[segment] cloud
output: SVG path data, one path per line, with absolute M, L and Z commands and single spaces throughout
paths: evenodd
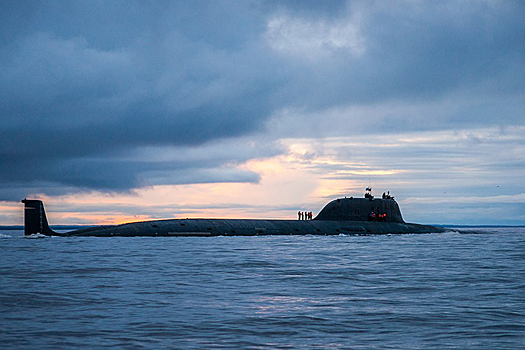
M 326 59 L 340 51 L 346 52 L 352 55 L 362 55 L 365 50 L 364 40 L 360 36 L 357 25 L 347 19 L 336 23 L 331 23 L 326 20 L 308 21 L 301 18 L 291 18 L 286 15 L 280 15 L 269 20 L 267 30 L 265 34 L 268 43 L 272 49 L 300 60 L 304 58 L 316 61 Z
M 525 126 L 507 129 L 492 128 L 401 133 L 360 135 L 355 134 L 350 137 L 338 137 L 307 139 L 290 139 L 283 141 L 288 149 L 289 161 L 328 181 L 338 181 L 340 185 L 338 195 L 346 195 L 361 191 L 364 184 L 368 184 L 370 175 L 375 187 L 394 190 L 404 198 L 421 198 L 426 197 L 435 202 L 440 198 L 449 201 L 453 195 L 461 198 L 486 197 L 488 202 L 503 195 L 510 196 L 525 192 L 525 188 L 519 179 L 525 164 L 524 148 Z M 362 184 L 357 188 L 346 188 L 356 182 Z
M 195 149 L 178 153 L 171 149 L 145 149 L 127 160 L 150 158 L 153 164 L 168 162 L 182 163 L 180 170 L 164 170 L 145 175 L 150 185 L 135 189 L 135 194 L 110 194 L 106 191 L 64 195 L 57 198 L 44 198 L 53 223 L 110 223 L 160 218 L 189 217 L 295 218 L 297 210 L 311 210 L 316 213 L 329 201 L 337 197 L 352 196 L 360 198 L 370 181 L 376 196 L 389 190 L 399 203 L 406 221 L 411 222 L 449 224 L 523 224 L 524 192 L 522 175 L 525 164 L 525 126 L 513 128 L 499 128 L 463 129 L 399 133 L 344 136 L 320 138 L 282 139 L 277 149 L 260 147 L 250 141 L 244 142 L 243 151 L 236 150 L 238 140 L 217 143 L 206 150 Z M 208 163 L 207 159 L 215 159 L 218 164 L 223 164 L 231 153 L 244 155 L 249 160 L 233 170 L 216 168 L 210 170 L 190 167 L 201 162 Z M 12 222 L 16 224 L 14 212 L 20 212 L 20 204 L 5 204 Z M 187 185 L 179 184 L 199 182 L 204 175 L 206 183 Z M 236 183 L 227 181 L 244 177 Z M 217 178 L 226 183 L 212 183 Z
M 266 72 L 267 66 L 257 70 L 257 48 L 242 46 L 242 53 L 219 48 L 207 36 L 205 41 L 190 37 L 195 33 L 175 22 L 181 11 L 196 15 L 195 9 L 175 8 L 167 4 L 154 13 L 149 10 L 139 20 L 138 27 L 156 18 L 167 21 L 165 31 L 152 33 L 145 29 L 137 37 L 127 36 L 122 44 L 99 40 L 101 32 L 113 33 L 112 29 L 102 25 L 81 29 L 71 27 L 68 21 L 86 20 L 76 4 L 70 19 L 51 2 L 48 9 L 41 3 L 30 4 L 45 12 L 39 15 L 31 12 L 39 26 L 21 33 L 0 48 L 1 66 L 0 81 L 2 125 L 0 129 L 0 174 L 6 191 L 0 190 L 0 198 L 12 199 L 12 188 L 17 187 L 21 191 L 41 187 L 45 193 L 54 193 L 61 185 L 64 191 L 92 189 L 98 190 L 125 191 L 159 180 L 158 171 L 172 171 L 169 182 L 180 181 L 257 181 L 257 175 L 226 168 L 243 157 L 231 156 L 220 164 L 211 157 L 197 165 L 180 162 L 152 162 L 147 159 L 124 160 L 144 147 L 205 148 L 215 141 L 249 134 L 256 130 L 269 111 L 269 102 L 257 96 L 273 80 Z M 114 14 L 131 14 L 126 4 L 113 3 L 106 9 Z M 122 36 L 125 28 L 133 27 L 134 14 L 126 24 L 120 19 L 115 25 Z M 59 19 L 63 26 L 43 20 L 48 10 L 51 18 Z M 174 25 L 168 21 L 162 9 L 175 16 Z M 188 172 L 198 172 L 193 176 L 180 176 L 184 165 Z M 225 30 L 238 41 L 246 40 L 241 35 Z M 207 35 L 212 30 L 208 25 L 199 30 Z M 201 20 L 206 22 L 213 13 L 205 13 Z M 130 7 L 142 10 L 144 5 L 137 3 Z M 155 174 L 153 180 L 144 179 L 145 174 Z M 224 16 L 219 16 L 220 22 L 228 22 Z
M 356 135 L 448 130 L 523 125 L 525 67 L 524 7 L 521 2 L 361 2 L 233 2 L 155 2 L 125 1 L 80 3 L 7 1 L 3 6 L 0 23 L 0 199 L 12 201 L 33 193 L 55 195 L 82 191 L 131 192 L 146 186 L 210 182 L 259 182 L 261 174 L 243 167 L 248 160 L 275 156 L 284 151 L 279 147 L 281 138 L 352 137 Z M 403 155 L 386 147 L 380 151 L 403 164 Z M 431 151 L 446 157 L 454 150 L 435 148 Z M 483 141 L 475 136 L 471 142 Z

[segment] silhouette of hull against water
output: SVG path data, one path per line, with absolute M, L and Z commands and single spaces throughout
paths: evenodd
M 268 220 L 246 219 L 174 219 L 136 222 L 118 225 L 91 227 L 64 233 L 55 232 L 49 226 L 42 201 L 24 199 L 25 235 L 40 234 L 51 236 L 92 236 L 103 237 L 120 236 L 124 237 L 145 236 L 246 236 L 269 235 L 328 235 L 351 234 L 397 234 L 442 232 L 446 229 L 431 226 L 404 222 L 397 202 L 391 199 L 353 198 L 335 199 L 327 204 L 313 220 Z

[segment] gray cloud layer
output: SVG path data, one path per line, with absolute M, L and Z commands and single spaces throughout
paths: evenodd
M 377 117 L 376 130 L 411 130 L 437 129 L 454 125 L 523 124 L 525 57 L 525 6 L 520 2 L 324 2 L 293 1 L 287 2 L 222 2 L 102 1 L 79 2 L 45 1 L 5 1 L 0 12 L 0 200 L 17 200 L 29 193 L 56 194 L 82 190 L 125 191 L 150 184 L 227 181 L 258 181 L 258 175 L 227 167 L 244 160 L 276 154 L 272 139 L 288 134 L 300 136 L 309 132 L 304 127 L 294 128 L 312 115 L 316 118 L 333 109 L 361 108 L 393 103 L 404 105 L 432 103 L 450 99 L 458 101 L 455 111 L 429 111 L 428 115 L 383 111 Z M 185 154 L 187 158 L 153 160 L 149 157 L 134 157 L 147 147 Z M 194 161 L 190 149 L 226 146 L 220 157 L 210 156 Z M 267 128 L 270 121 L 280 120 L 283 111 L 293 111 L 289 127 L 277 134 Z M 322 133 L 346 133 L 335 125 L 341 116 L 326 120 Z M 248 135 L 257 135 L 255 147 L 231 146 Z

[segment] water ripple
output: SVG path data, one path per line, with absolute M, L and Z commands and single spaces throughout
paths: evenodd
M 107 347 L 126 349 L 304 349 L 522 349 L 525 342 L 525 246 L 524 228 L 490 229 L 469 232 L 421 235 L 351 236 L 173 238 L 80 238 L 20 239 L 20 232 L 5 232 L 0 247 L 0 342 L 2 349 L 89 349 Z

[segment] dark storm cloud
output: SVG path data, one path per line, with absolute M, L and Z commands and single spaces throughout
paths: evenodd
M 391 100 L 416 101 L 431 101 L 452 94 L 485 94 L 489 96 L 523 96 L 524 91 L 525 37 L 524 24 L 521 19 L 525 12 L 522 3 L 498 2 L 455 3 L 449 2 L 398 2 L 394 4 L 381 2 L 355 2 L 348 4 L 346 17 L 329 20 L 321 18 L 316 22 L 310 18 L 306 19 L 285 15 L 285 23 L 271 37 L 291 47 L 282 50 L 301 62 L 302 73 L 291 83 L 290 94 L 302 89 L 304 98 L 289 96 L 289 105 L 306 111 L 348 104 L 373 104 Z M 325 52 L 315 60 L 303 60 L 306 49 L 292 47 L 302 36 L 286 30 L 287 25 L 308 34 L 313 41 L 321 39 L 309 31 L 312 27 L 328 36 L 338 30 L 344 30 L 348 23 L 355 23 L 355 33 L 348 32 L 349 44 L 357 41 L 357 49 L 353 56 L 341 45 L 341 37 L 335 37 L 333 41 L 326 40 L 318 45 L 318 51 Z M 476 112 L 461 116 L 471 121 L 479 117 Z M 316 45 L 306 43 L 308 50 Z
M 63 193 L 78 190 L 125 191 L 150 184 L 228 181 L 258 181 L 258 175 L 227 166 L 255 157 L 275 154 L 276 149 L 267 146 L 273 136 L 265 123 L 285 108 L 320 113 L 331 108 L 399 101 L 403 103 L 439 100 L 445 96 L 465 96 L 464 113 L 441 115 L 430 123 L 424 119 L 417 123 L 402 114 L 387 117 L 379 128 L 395 128 L 403 125 L 409 128 L 439 127 L 451 122 L 473 124 L 524 122 L 516 103 L 524 96 L 525 12 L 522 3 L 397 2 L 250 2 L 92 1 L 88 2 L 4 1 L 0 13 L 0 199 L 16 199 L 29 193 Z M 221 140 L 258 134 L 260 144 L 241 156 L 241 147 L 233 148 L 226 156 L 192 162 L 191 158 L 156 162 L 149 159 L 130 159 L 129 155 L 144 147 L 202 148 Z M 490 110 L 480 107 L 486 96 L 492 98 Z M 259 133 L 267 131 L 268 141 Z
M 172 164 L 143 161 L 124 161 L 117 158 L 143 146 L 198 146 L 217 139 L 239 136 L 256 130 L 270 111 L 268 102 L 262 98 L 274 82 L 268 73 L 271 63 L 257 69 L 263 62 L 259 60 L 257 49 L 243 43 L 249 39 L 256 21 L 236 5 L 225 3 L 215 7 L 188 3 L 172 5 L 168 2 L 94 2 L 90 4 L 54 2 L 7 3 L 1 32 L 4 44 L 0 48 L 2 70 L 0 74 L 1 111 L 2 125 L 0 129 L 0 177 L 5 187 L 29 187 L 26 185 L 62 184 L 65 190 L 78 189 L 125 190 L 146 184 L 143 173 L 165 171 L 173 175 L 185 167 L 194 173 L 193 182 L 236 181 L 257 181 L 258 177 L 244 172 L 232 173 L 229 179 L 225 179 L 220 165 L 211 158 L 198 165 L 182 161 Z M 230 163 L 239 160 L 234 153 L 222 162 Z M 54 193 L 57 188 L 46 186 L 43 191 Z M 210 169 L 218 167 L 216 177 Z M 243 26 L 241 32 L 233 24 Z

